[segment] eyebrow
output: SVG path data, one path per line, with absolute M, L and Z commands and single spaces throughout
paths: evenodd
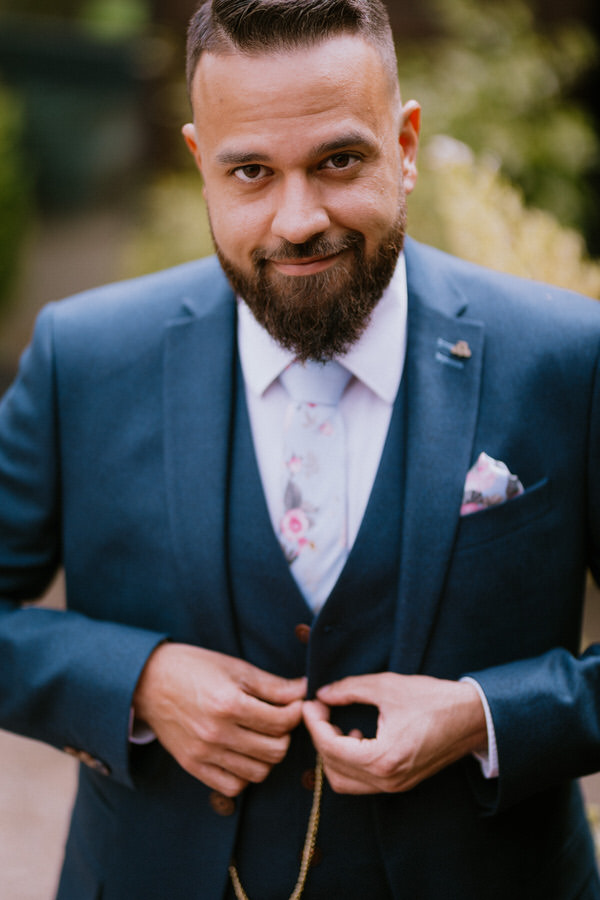
M 269 155 L 261 152 L 239 152 L 235 150 L 226 150 L 218 153 L 216 157 L 216 162 L 222 165 L 243 165 L 253 163 L 258 159 L 267 163 L 271 162 Z
M 310 150 L 310 157 L 317 158 L 351 147 L 362 146 L 373 152 L 377 149 L 377 144 L 371 137 L 360 131 L 351 131 L 317 145 Z M 241 166 L 259 162 L 269 164 L 272 160 L 269 154 L 258 151 L 238 151 L 234 149 L 226 149 L 219 152 L 216 157 L 216 162 L 222 166 L 235 165 Z
M 353 131 L 341 135 L 334 139 L 322 143 L 313 148 L 311 152 L 314 157 L 321 156 L 351 147 L 362 146 L 372 151 L 376 151 L 377 145 L 373 138 L 360 131 Z

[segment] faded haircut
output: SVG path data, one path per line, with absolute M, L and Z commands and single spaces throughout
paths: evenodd
M 397 66 L 394 44 L 388 14 L 382 0 L 209 0 L 201 5 L 192 18 L 188 29 L 186 71 L 189 92 L 201 54 L 205 51 L 224 55 L 239 52 L 254 55 L 270 52 L 287 51 L 310 46 L 332 37 L 347 34 L 359 36 L 377 49 L 387 72 L 392 90 L 397 90 Z

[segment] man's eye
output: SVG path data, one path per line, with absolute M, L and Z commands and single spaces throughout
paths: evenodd
M 349 168 L 357 163 L 359 159 L 356 155 L 348 152 L 335 154 L 327 159 L 324 164 L 324 168 L 343 170 Z
M 240 180 L 247 183 L 256 181 L 268 174 L 268 169 L 264 166 L 257 164 L 250 164 L 248 165 L 242 166 L 234 170 L 233 174 Z

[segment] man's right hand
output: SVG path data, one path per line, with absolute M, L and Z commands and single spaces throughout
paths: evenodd
M 230 797 L 238 795 L 250 782 L 259 783 L 265 779 L 273 767 L 283 759 L 289 746 L 291 732 L 302 720 L 302 702 L 306 692 L 306 679 L 289 680 L 267 673 L 242 660 L 212 651 L 184 644 L 162 643 L 149 657 L 134 693 L 133 704 L 136 718 L 148 724 L 158 739 L 186 771 L 212 788 Z

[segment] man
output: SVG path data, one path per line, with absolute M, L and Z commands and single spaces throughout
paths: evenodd
M 191 21 L 187 65 L 194 116 L 183 135 L 202 174 L 218 257 L 53 305 L 41 315 L 31 347 L 0 412 L 1 725 L 76 753 L 83 762 L 59 892 L 59 898 L 357 898 L 598 898 L 600 887 L 581 799 L 573 780 L 599 766 L 598 652 L 577 656 L 586 564 L 598 573 L 600 540 L 598 362 L 600 311 L 592 301 L 477 269 L 404 239 L 406 195 L 415 187 L 420 107 L 400 102 L 389 24 L 379 0 L 210 0 Z M 40 591 L 62 561 L 67 572 L 67 613 L 18 606 Z M 327 441 L 333 461 L 285 445 L 297 412 Z M 290 374 L 320 385 L 342 373 L 337 399 L 325 400 L 287 395 Z M 325 515 L 348 505 L 322 575 Z M 322 473 L 320 497 L 307 499 L 301 470 Z M 347 459 L 342 499 L 328 495 Z

